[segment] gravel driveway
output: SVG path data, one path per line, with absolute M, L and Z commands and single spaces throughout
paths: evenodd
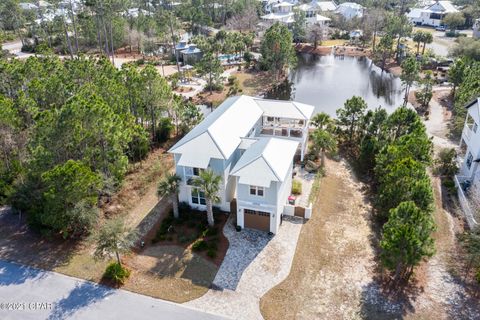
M 253 230 L 245 229 L 237 233 L 234 227 L 235 215 L 231 215 L 224 228 L 224 234 L 228 238 L 230 245 L 225 258 L 213 282 L 214 289 L 209 290 L 204 296 L 186 303 L 186 305 L 208 312 L 212 312 L 236 319 L 263 319 L 259 307 L 259 300 L 269 289 L 275 286 L 286 278 L 290 271 L 303 220 L 296 218 L 285 218 L 276 236 L 270 236 L 264 232 Z

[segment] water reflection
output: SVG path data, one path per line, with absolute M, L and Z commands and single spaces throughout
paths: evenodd
M 317 112 L 322 111 L 334 116 L 337 109 L 343 106 L 345 101 L 355 95 L 363 97 L 372 109 L 382 106 L 390 112 L 402 104 L 403 100 L 402 88 L 400 79 L 386 72 L 382 73 L 380 68 L 374 65 L 370 59 L 364 57 L 318 56 L 307 54 L 299 54 L 298 59 L 298 65 L 291 73 L 288 80 L 283 83 L 264 96 L 268 98 L 287 100 L 292 99 L 314 105 Z

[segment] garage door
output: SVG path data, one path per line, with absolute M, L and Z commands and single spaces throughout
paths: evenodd
M 250 228 L 265 231 L 270 231 L 270 214 L 269 212 L 250 210 L 252 209 L 244 209 L 244 225 L 246 228 Z

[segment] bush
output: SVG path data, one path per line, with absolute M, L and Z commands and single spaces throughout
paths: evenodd
M 202 240 L 197 240 L 192 246 L 192 250 L 195 251 L 203 251 L 207 249 L 208 247 L 208 245 L 206 241 Z
M 232 85 L 237 82 L 237 80 L 235 76 L 234 75 L 230 75 L 228 78 L 228 84 L 231 85 Z
M 211 258 L 215 258 L 217 256 L 217 252 L 213 249 L 208 249 L 207 254 L 207 256 Z
M 302 192 L 302 186 L 301 182 L 297 180 L 293 180 L 292 185 L 292 194 L 297 195 L 301 194 Z
M 157 129 L 155 135 L 156 135 L 155 139 L 159 142 L 163 142 L 167 141 L 170 137 L 172 132 L 173 132 L 174 127 L 170 118 L 161 118 Z
M 103 276 L 104 278 L 109 279 L 113 281 L 118 285 L 123 285 L 125 281 L 130 275 L 130 271 L 126 268 L 121 265 L 117 262 L 111 262 L 107 267 Z
M 208 249 L 210 249 L 217 250 L 218 248 L 218 247 L 217 243 L 213 241 L 209 241 L 208 245 Z

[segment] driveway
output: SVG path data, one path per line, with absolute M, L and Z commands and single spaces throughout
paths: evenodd
M 118 290 L 103 286 L 87 281 L 77 279 L 53 272 L 44 271 L 0 260 L 0 319 L 4 320 L 11 319 L 46 319 L 50 320 L 63 319 L 194 319 L 210 320 L 225 319 L 222 317 L 205 313 L 194 309 L 173 303 L 133 293 L 123 290 Z
M 276 236 L 270 236 L 265 232 L 247 229 L 237 232 L 234 227 L 235 215 L 231 215 L 224 228 L 224 234 L 228 238 L 230 245 L 224 260 L 213 282 L 214 289 L 209 290 L 204 296 L 185 304 L 198 309 L 236 319 L 263 319 L 259 307 L 260 298 L 269 290 L 281 282 L 289 275 L 299 236 L 303 223 L 303 219 L 286 217 Z

